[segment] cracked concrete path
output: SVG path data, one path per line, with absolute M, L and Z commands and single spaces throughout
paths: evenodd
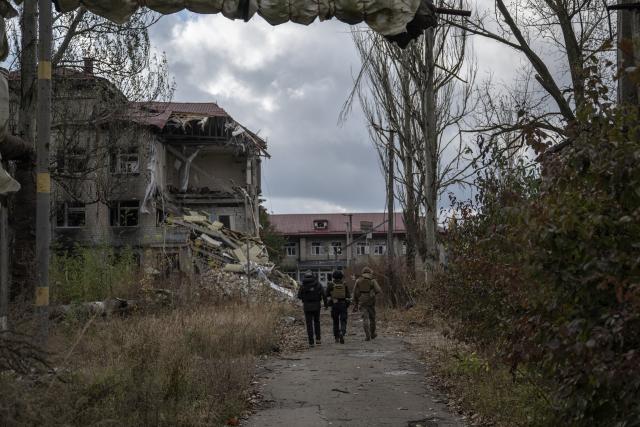
M 374 340 L 365 343 L 360 321 L 350 314 L 350 333 L 344 345 L 334 343 L 330 327 L 330 318 L 323 312 L 323 345 L 298 353 L 294 353 L 268 361 L 261 367 L 260 374 L 265 407 L 249 419 L 247 425 L 253 427 L 286 426 L 309 427 L 342 426 L 418 426 L 431 427 L 464 425 L 457 417 L 450 413 L 440 394 L 427 385 L 425 378 L 425 367 L 407 347 L 401 337 L 381 335 Z

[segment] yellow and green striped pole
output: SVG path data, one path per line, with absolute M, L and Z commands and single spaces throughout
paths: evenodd
M 37 315 L 39 322 L 39 337 L 42 344 L 46 345 L 48 333 L 49 297 L 49 269 L 51 233 L 50 210 L 51 181 L 49 170 L 49 150 L 51 130 L 51 83 L 52 7 L 51 0 L 39 0 L 39 23 L 37 105 L 36 171 L 37 175 L 36 186 L 37 193 L 36 200 L 36 272 L 37 276 L 35 302 Z

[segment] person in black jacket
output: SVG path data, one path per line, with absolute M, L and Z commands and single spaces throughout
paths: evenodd
M 298 293 L 298 298 L 302 300 L 310 348 L 314 346 L 314 343 L 320 345 L 321 341 L 320 319 L 321 301 L 324 301 L 325 310 L 327 307 L 327 299 L 323 287 L 313 275 L 310 270 L 304 273 L 303 281 Z

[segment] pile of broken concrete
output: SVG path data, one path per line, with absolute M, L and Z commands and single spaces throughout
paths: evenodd
M 224 296 L 248 296 L 261 294 L 264 289 L 274 292 L 285 298 L 293 298 L 297 290 L 297 282 L 290 277 L 278 271 L 269 259 L 266 247 L 259 238 L 228 229 L 221 222 L 211 221 L 207 215 L 189 210 L 188 214 L 179 217 L 173 216 L 166 220 L 172 226 L 189 229 L 191 238 L 190 243 L 200 284 L 205 287 L 215 287 Z

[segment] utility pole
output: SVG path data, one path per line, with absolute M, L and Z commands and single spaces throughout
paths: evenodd
M 436 256 L 436 243 L 437 193 L 436 189 L 437 155 L 436 110 L 435 75 L 435 62 L 434 57 L 435 31 L 433 27 L 424 30 L 424 52 L 425 74 L 425 85 L 423 95 L 423 102 L 424 126 L 423 130 L 424 144 L 424 177 L 425 219 L 425 243 L 426 249 L 425 272 L 425 278 L 428 285 L 432 282 L 435 270 Z
M 349 221 L 345 223 L 346 225 L 347 233 L 346 258 L 346 262 L 347 268 L 349 268 L 351 264 L 352 253 L 352 249 L 351 245 L 353 237 L 352 236 L 352 218 L 353 214 L 349 213 L 351 214 L 341 214 L 344 216 L 348 216 L 349 220 Z
M 21 190 L 11 196 L 10 210 L 9 215 L 12 219 L 13 241 L 10 260 L 11 265 L 10 269 L 11 281 L 16 290 L 32 293 L 36 285 L 35 260 L 36 256 L 34 239 L 36 216 L 36 187 L 33 156 L 27 156 L 16 163 L 15 179 L 21 184 Z M 20 90 L 19 107 L 17 128 L 18 136 L 35 149 L 37 88 L 36 82 L 37 76 L 37 8 L 38 4 L 36 0 L 24 1 L 20 17 L 21 46 L 20 59 Z
M 8 314 L 9 292 L 9 262 L 8 254 L 9 250 L 8 239 L 8 209 L 5 205 L 5 198 L 0 195 L 0 332 L 8 329 Z
M 42 344 L 46 345 L 48 334 L 49 295 L 49 271 L 51 228 L 50 217 L 50 204 L 51 184 L 49 170 L 49 149 L 51 130 L 51 80 L 52 76 L 51 63 L 52 29 L 52 9 L 50 0 L 39 0 L 39 33 L 38 56 L 38 94 L 36 155 L 37 159 L 36 174 L 37 207 L 36 212 L 36 267 L 37 276 L 36 299 L 35 303 L 40 325 L 39 332 Z
M 621 104 L 633 105 L 637 106 L 640 105 L 640 86 L 637 81 L 640 76 L 640 4 L 635 0 L 619 0 L 616 5 L 609 6 L 609 10 L 618 10 L 617 20 L 618 24 L 618 68 L 619 72 L 618 87 L 618 102 Z

